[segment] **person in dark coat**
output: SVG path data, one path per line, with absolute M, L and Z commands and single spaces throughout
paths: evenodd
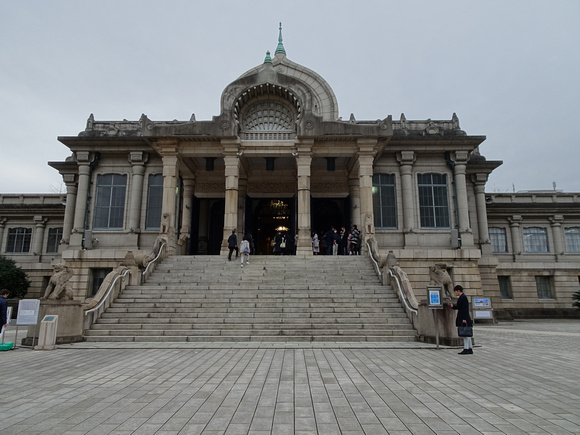
M 456 304 L 451 303 L 450 305 L 453 309 L 458 311 L 456 319 L 456 327 L 465 326 L 474 326 L 469 312 L 469 302 L 466 296 L 463 291 L 463 287 L 461 285 L 457 285 L 454 287 L 454 291 L 458 299 Z M 472 337 L 463 337 L 464 341 L 464 350 L 459 354 L 473 354 L 472 343 Z
M 10 292 L 6 289 L 4 289 L 0 291 L 0 332 L 5 328 L 6 328 L 10 319 L 7 318 L 7 298 Z
M 235 250 L 236 252 L 236 258 L 238 258 L 239 252 L 237 238 L 236 234 L 236 230 L 234 229 L 228 239 L 228 245 L 229 251 L 228 260 L 231 261 L 232 252 Z

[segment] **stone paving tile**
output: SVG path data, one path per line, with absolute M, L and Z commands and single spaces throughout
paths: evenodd
M 414 343 L 213 343 L 158 344 L 142 348 L 137 344 L 66 345 L 52 351 L 33 351 L 24 347 L 0 353 L 6 375 L 3 379 L 4 400 L 0 405 L 0 433 L 24 435 L 70 434 L 206 434 L 397 434 L 580 434 L 580 376 L 577 367 L 580 356 L 580 320 L 515 322 L 476 326 L 476 346 L 474 355 L 458 356 L 458 349 Z

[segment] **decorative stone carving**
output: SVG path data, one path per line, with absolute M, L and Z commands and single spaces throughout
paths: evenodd
M 73 274 L 69 267 L 63 264 L 57 264 L 53 266 L 54 272 L 50 279 L 45 291 L 44 296 L 40 299 L 47 300 L 45 299 L 54 300 L 73 300 L 73 291 L 69 282 Z
M 445 263 L 436 263 L 434 266 L 430 266 L 429 270 L 430 280 L 430 285 L 440 285 L 444 290 L 447 297 L 452 297 L 452 291 L 453 283 L 448 271 L 449 269 Z

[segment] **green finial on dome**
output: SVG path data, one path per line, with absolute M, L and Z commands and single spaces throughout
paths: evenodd
M 276 50 L 275 53 L 276 54 L 281 54 L 286 55 L 286 52 L 283 45 L 282 32 L 282 25 L 280 21 L 279 32 L 278 45 Z
M 266 56 L 264 62 L 265 63 L 272 63 L 272 59 L 270 55 L 270 51 L 269 50 L 266 52 Z

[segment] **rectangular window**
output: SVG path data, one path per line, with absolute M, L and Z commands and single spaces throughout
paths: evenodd
M 566 249 L 567 253 L 580 253 L 580 227 L 571 227 L 564 229 Z
M 431 173 L 429 174 L 418 174 L 418 188 L 419 196 L 420 218 L 422 228 L 450 228 L 450 219 L 448 199 L 448 195 L 447 178 L 446 174 L 439 174 Z
M 162 212 L 163 188 L 163 174 L 151 174 L 148 181 L 147 204 L 145 229 L 154 230 L 160 228 Z
M 127 176 L 119 174 L 99 174 L 97 178 L 96 197 L 95 201 L 93 229 L 123 229 L 126 190 L 127 180 Z
M 498 227 L 489 227 L 489 236 L 492 247 L 494 253 L 504 253 L 508 252 L 507 245 L 506 229 Z
M 541 299 L 554 299 L 553 288 L 553 276 L 535 276 L 538 298 Z
M 375 226 L 382 228 L 397 228 L 396 186 L 395 183 L 395 174 L 375 174 L 373 177 L 373 185 L 372 189 Z
M 6 252 L 13 253 L 25 253 L 30 252 L 30 245 L 31 241 L 32 229 L 30 228 L 13 228 L 8 230 L 8 236 L 6 248 Z
M 107 275 L 114 270 L 111 268 L 92 268 L 91 271 L 91 297 L 95 296 Z
M 63 228 L 50 228 L 48 233 L 48 237 L 46 251 L 48 253 L 57 253 L 63 234 Z
M 529 253 L 545 253 L 549 252 L 547 231 L 545 228 L 537 227 L 529 227 L 523 229 L 524 248 L 524 252 Z
M 498 279 L 500 291 L 500 295 L 502 299 L 513 299 L 513 294 L 512 292 L 510 276 L 498 276 Z

